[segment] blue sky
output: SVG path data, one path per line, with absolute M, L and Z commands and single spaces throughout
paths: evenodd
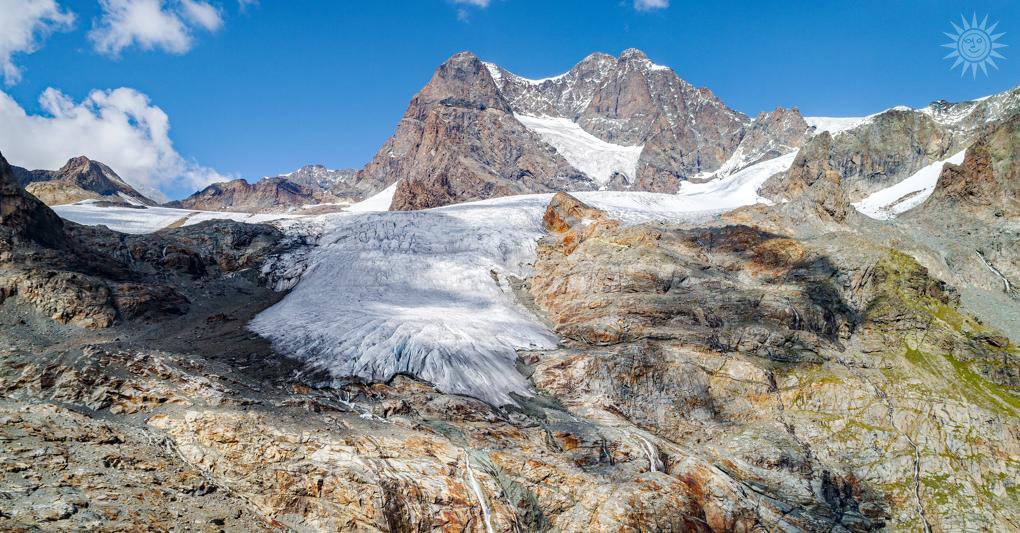
M 655 0 L 669 6 L 637 10 L 633 0 L 526 0 L 322 1 L 262 0 L 242 8 L 237 0 L 206 0 L 219 11 L 219 25 L 192 25 L 186 52 L 128 44 L 115 53 L 101 48 L 93 31 L 103 20 L 97 0 L 57 1 L 62 10 L 75 13 L 75 23 L 38 39 L 35 52 L 12 55 L 22 77 L 0 88 L 30 114 L 47 114 L 38 99 L 47 88 L 56 88 L 72 102 L 81 102 L 94 89 L 132 88 L 168 115 L 173 149 L 185 160 L 224 176 L 252 178 L 289 171 L 309 162 L 334 167 L 361 167 L 393 131 L 411 96 L 426 83 L 437 65 L 459 50 L 470 50 L 527 78 L 560 74 L 593 50 L 616 54 L 628 47 L 642 48 L 654 62 L 673 67 L 681 78 L 713 90 L 726 104 L 749 115 L 778 106 L 798 106 L 805 115 L 847 116 L 868 114 L 896 105 L 922 106 L 935 99 L 965 100 L 1020 85 L 1020 58 L 1011 51 L 1020 48 L 1020 3 L 1001 0 L 967 3 L 943 1 L 819 2 L 690 2 Z M 950 69 L 953 60 L 944 60 L 952 20 L 959 25 L 961 12 L 1001 22 L 995 32 L 1008 32 L 999 42 L 1012 45 L 998 51 L 1007 58 L 975 80 Z M 190 182 L 165 183 L 164 191 L 174 198 L 190 192 Z M 17 163 L 18 155 L 0 144 L 0 151 Z M 180 0 L 163 0 L 168 9 Z

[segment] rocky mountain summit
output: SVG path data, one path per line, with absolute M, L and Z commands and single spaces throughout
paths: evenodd
M 84 200 L 95 200 L 116 203 L 124 203 L 147 206 L 156 205 L 155 202 L 141 194 L 122 179 L 107 165 L 91 160 L 84 156 L 71 158 L 60 170 L 29 170 L 12 165 L 11 170 L 16 181 L 36 197 L 48 205 L 59 205 L 73 203 Z
M 752 120 L 724 105 L 711 91 L 694 87 L 677 76 L 672 69 L 652 63 L 640 50 L 630 49 L 615 57 L 599 53 L 590 55 L 563 75 L 541 80 L 524 79 L 495 64 L 484 63 L 468 51 L 456 55 L 439 67 L 431 81 L 412 101 L 395 134 L 353 181 L 365 191 L 377 191 L 399 181 L 392 209 L 417 209 L 511 194 L 604 188 L 675 193 L 683 180 L 707 176 L 719 170 L 735 171 L 768 157 L 794 150 L 806 139 L 808 128 L 796 109 L 780 109 Z M 611 180 L 583 171 L 587 158 L 600 155 L 582 149 L 579 153 L 535 127 L 535 121 L 561 120 L 553 128 L 569 128 L 562 133 L 579 142 L 600 142 L 622 151 L 633 147 L 634 162 L 615 168 Z

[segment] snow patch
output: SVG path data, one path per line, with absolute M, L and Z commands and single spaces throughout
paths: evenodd
M 618 172 L 626 176 L 628 182 L 632 182 L 636 176 L 638 161 L 644 146 L 623 146 L 604 141 L 585 131 L 577 124 L 566 118 L 542 117 L 515 115 L 516 119 L 538 135 L 544 141 L 554 147 L 570 164 L 590 177 L 602 186 L 607 185 L 613 174 Z
M 140 206 L 146 205 L 136 199 L 127 194 L 123 192 L 118 192 L 117 194 L 119 198 L 120 198 L 127 203 L 131 205 Z
M 898 215 L 923 203 L 933 193 L 945 163 L 961 164 L 964 160 L 965 149 L 945 160 L 936 162 L 926 166 L 915 173 L 894 185 L 881 190 L 877 191 L 861 201 L 852 204 L 859 212 L 871 218 L 881 220 L 888 220 L 894 218 Z
M 382 211 L 388 211 L 392 203 L 393 197 L 400 180 L 398 180 L 380 192 L 360 202 L 355 203 L 347 207 L 346 211 L 352 213 L 362 213 Z
M 677 196 L 705 210 L 728 210 L 757 203 L 769 203 L 766 199 L 758 195 L 758 190 L 772 175 L 789 170 L 796 156 L 796 151 L 788 154 L 752 165 L 727 176 L 703 183 L 683 182 Z
M 491 77 L 492 77 L 498 87 L 502 85 L 502 74 L 499 67 L 492 63 L 487 62 L 483 62 L 483 64 L 489 72 Z

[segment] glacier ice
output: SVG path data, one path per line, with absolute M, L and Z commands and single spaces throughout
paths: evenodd
M 317 246 L 308 253 L 301 280 L 282 301 L 258 315 L 248 327 L 271 340 L 276 348 L 338 378 L 356 378 L 372 382 L 385 382 L 399 374 L 409 374 L 430 382 L 444 392 L 467 395 L 498 405 L 515 402 L 512 395 L 531 396 L 527 382 L 516 369 L 517 349 L 556 347 L 557 337 L 515 299 L 507 278 L 526 278 L 535 259 L 536 243 L 545 233 L 541 221 L 552 194 L 533 194 L 492 199 L 412 212 L 339 213 L 315 218 L 322 227 Z M 755 202 L 758 181 L 737 173 L 710 189 L 700 188 L 691 196 L 636 192 L 593 192 L 573 193 L 581 200 L 606 210 L 610 216 L 630 224 L 657 220 L 688 222 L 715 216 L 719 211 Z M 787 159 L 769 161 L 768 170 L 790 165 Z

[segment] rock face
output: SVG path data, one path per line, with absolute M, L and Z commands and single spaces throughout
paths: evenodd
M 962 212 L 985 219 L 1010 219 L 1020 216 L 1020 121 L 1020 115 L 1014 115 L 997 125 L 968 148 L 962 165 L 946 165 L 932 194 L 921 209 L 936 211 Z
M 641 51 L 629 48 L 617 58 L 599 53 L 590 55 L 560 77 L 530 81 L 464 51 L 443 64 L 426 87 L 414 97 L 395 134 L 354 179 L 355 190 L 376 192 L 400 180 L 392 209 L 417 209 L 511 194 L 590 189 L 599 186 L 564 157 L 586 157 L 549 144 L 515 118 L 524 115 L 568 120 L 596 139 L 622 147 L 638 147 L 640 154 L 633 177 L 617 175 L 606 187 L 675 193 L 682 181 L 722 169 L 732 172 L 758 161 L 794 150 L 805 140 L 809 128 L 796 110 L 778 109 L 753 121 L 726 106 L 707 89 L 696 88 L 678 77 L 671 69 L 653 64 Z
M 790 169 L 784 174 L 770 180 L 760 189 L 759 194 L 794 201 L 788 208 L 813 211 L 816 215 L 839 222 L 843 221 L 853 212 L 843 178 L 828 155 L 832 152 L 833 138 L 827 131 L 810 140 L 798 153 Z
M 779 107 L 773 111 L 760 113 L 746 129 L 735 151 L 716 173 L 714 177 L 721 177 L 731 174 L 751 165 L 796 151 L 811 137 L 810 129 L 797 108 L 788 109 Z
M 696 88 L 678 77 L 671 69 L 653 64 L 641 50 L 627 49 L 617 58 L 599 53 L 589 56 L 562 76 L 538 81 L 523 79 L 495 65 L 487 65 L 496 75 L 501 90 L 517 114 L 560 117 L 570 119 L 598 138 L 614 144 L 646 146 L 639 164 L 636 189 L 674 193 L 680 181 L 697 173 L 716 170 L 731 154 L 743 135 L 743 128 L 749 124 L 747 117 L 728 108 L 707 89 Z
M 153 201 L 138 192 L 123 180 L 109 167 L 102 163 L 90 160 L 85 155 L 70 159 L 60 170 L 28 170 L 18 167 L 12 167 L 12 172 L 16 181 L 28 191 L 48 205 L 58 205 L 74 203 L 83 200 L 97 200 L 144 205 L 157 205 Z
M 24 190 L 14 178 L 13 169 L 0 154 L 0 233 L 0 241 L 7 246 L 0 248 L 0 259 L 10 260 L 10 256 L 22 242 L 36 244 L 57 249 L 67 246 L 63 221 L 55 213 L 36 198 Z
M 225 211 L 259 213 L 288 211 L 306 205 L 324 203 L 334 199 L 330 193 L 300 185 L 285 178 L 264 178 L 253 184 L 241 179 L 211 185 L 187 198 L 167 203 L 166 207 L 213 211 Z
M 812 157 L 827 160 L 827 165 L 839 174 L 842 188 L 847 194 L 851 202 L 856 202 L 879 190 L 890 186 L 908 177 L 929 164 L 947 159 L 953 154 L 965 149 L 980 137 L 990 124 L 997 124 L 1020 111 L 1020 87 L 984 99 L 960 103 L 936 102 L 923 109 L 894 108 L 867 118 L 858 126 L 838 133 L 829 140 L 821 141 L 817 135 L 814 140 L 827 143 L 828 149 L 822 154 L 817 147 L 811 147 Z M 798 193 L 797 184 L 787 184 L 788 173 L 775 177 L 763 187 L 764 195 L 775 200 L 790 200 Z

